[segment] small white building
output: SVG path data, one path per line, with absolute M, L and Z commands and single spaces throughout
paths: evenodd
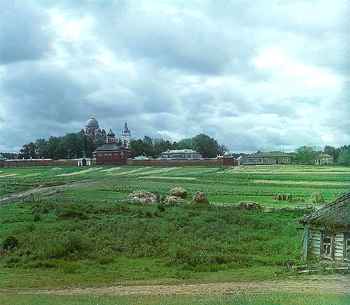
M 202 155 L 199 153 L 191 149 L 184 149 L 180 150 L 168 150 L 162 153 L 160 157 L 160 158 L 171 159 L 181 159 L 198 158 L 202 158 Z
M 331 155 L 327 154 L 321 154 L 315 157 L 315 165 L 329 165 L 333 164 L 333 157 Z
M 89 166 L 91 165 L 91 161 L 90 158 L 81 158 L 79 159 L 78 160 L 78 166 Z

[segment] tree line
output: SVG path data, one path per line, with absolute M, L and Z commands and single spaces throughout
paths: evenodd
M 43 138 L 38 139 L 34 142 L 29 142 L 28 144 L 24 144 L 20 151 L 19 158 L 23 158 L 28 159 L 33 158 L 68 159 L 86 157 L 92 157 L 92 153 L 99 147 L 105 143 L 103 139 L 101 139 L 96 142 L 80 133 L 70 133 L 60 137 L 54 137 L 52 136 L 47 140 Z M 177 142 L 170 142 L 169 140 L 159 139 L 154 139 L 145 135 L 143 139 L 131 140 L 130 145 L 131 152 L 134 157 L 142 155 L 155 158 L 161 155 L 161 153 L 169 149 L 192 149 L 198 152 L 205 158 L 212 158 L 228 150 L 225 145 L 219 145 L 217 140 L 205 134 L 200 134 L 192 138 L 187 138 Z
M 94 142 L 90 139 L 79 133 L 69 133 L 64 136 L 58 137 L 51 136 L 48 140 L 42 138 L 38 139 L 34 142 L 29 142 L 28 144 L 24 144 L 19 153 L 19 158 L 23 158 L 27 159 L 32 158 L 39 158 L 62 159 L 80 158 L 84 156 L 88 157 L 92 157 L 92 152 L 95 151 L 98 146 L 103 144 L 105 141 Z
M 340 165 L 345 165 L 349 166 L 350 164 L 350 144 L 349 146 L 345 145 L 339 148 L 337 148 L 327 145 L 324 149 L 323 151 L 317 151 L 312 147 L 303 146 L 297 149 L 295 153 L 294 152 L 293 157 L 298 163 L 305 164 L 310 164 L 314 158 L 318 155 L 322 153 L 331 155 L 334 159 L 334 162 Z
M 104 140 L 100 139 L 96 142 L 82 134 L 78 133 L 69 133 L 64 136 L 58 137 L 51 136 L 48 140 L 41 138 L 23 145 L 18 158 L 23 158 L 27 159 L 34 158 L 67 159 L 86 157 L 92 157 L 92 153 L 99 147 L 104 144 Z M 222 155 L 229 149 L 224 145 L 219 145 L 218 141 L 211 137 L 203 133 L 191 138 L 182 139 L 178 142 L 173 142 L 159 138 L 153 139 L 148 136 L 144 136 L 143 139 L 134 139 L 130 141 L 130 147 L 133 157 L 143 155 L 147 157 L 158 158 L 165 150 L 186 149 L 192 149 L 198 152 L 205 158 L 214 158 L 218 155 Z M 311 164 L 313 159 L 318 155 L 322 153 L 332 155 L 336 164 L 350 166 L 350 144 L 337 148 L 327 145 L 323 151 L 316 151 L 313 147 L 305 146 L 299 147 L 295 152 L 291 153 L 293 160 L 300 164 Z M 7 153 L 0 153 L 6 158 L 11 159 L 15 157 L 15 154 Z M 246 155 L 242 153 L 232 155 L 237 158 L 240 155 Z
M 134 157 L 142 155 L 149 157 L 155 158 L 160 156 L 164 152 L 168 150 L 183 149 L 192 149 L 196 151 L 201 154 L 205 158 L 213 158 L 220 154 L 224 154 L 228 149 L 225 145 L 219 145 L 218 141 L 211 137 L 205 134 L 199 134 L 194 137 L 182 139 L 181 141 L 177 142 L 170 142 L 169 140 L 159 139 L 153 139 L 147 135 L 142 139 L 135 140 L 131 140 L 130 144 L 130 148 Z

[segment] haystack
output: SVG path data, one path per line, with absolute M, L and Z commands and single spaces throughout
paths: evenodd
M 130 203 L 139 204 L 149 205 L 153 205 L 157 203 L 157 199 L 155 195 L 153 193 L 143 190 L 138 190 L 140 191 L 135 191 L 131 194 L 128 196 L 131 197 Z
M 167 196 L 164 201 L 164 204 L 167 205 L 176 205 L 184 203 L 184 201 L 181 197 L 177 196 Z
M 179 187 L 175 187 L 177 188 L 173 188 L 170 192 L 170 196 L 175 196 L 183 198 L 187 198 L 187 190 L 183 188 Z
M 194 195 L 192 200 L 191 203 L 198 204 L 210 204 L 209 200 L 207 198 L 205 193 L 200 191 L 197 191 Z
M 240 201 L 236 206 L 236 208 L 246 210 L 257 210 L 261 211 L 262 210 L 262 206 L 259 203 L 250 201 Z
M 325 203 L 324 197 L 323 197 L 321 193 L 317 192 L 314 192 L 310 197 L 310 203 L 322 204 Z

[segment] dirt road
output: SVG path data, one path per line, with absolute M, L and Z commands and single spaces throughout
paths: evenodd
M 297 293 L 307 293 L 350 294 L 350 277 L 338 275 L 323 276 L 291 277 L 287 279 L 261 280 L 252 281 L 230 282 L 222 283 L 171 285 L 155 285 L 133 286 L 119 286 L 97 287 L 76 287 L 48 290 L 19 290 L 15 291 L 11 290 L 0 290 L 0 292 L 8 292 L 23 294 L 45 294 L 68 295 L 211 295 L 242 294 Z

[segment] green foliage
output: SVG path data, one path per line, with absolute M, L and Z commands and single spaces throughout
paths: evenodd
M 297 260 L 299 255 L 299 239 L 293 226 L 284 226 L 287 222 L 297 217 L 301 212 L 297 210 L 262 212 L 251 212 L 238 210 L 232 207 L 200 206 L 188 204 L 166 208 L 162 205 L 148 207 L 130 206 L 120 203 L 102 203 L 98 204 L 58 202 L 55 206 L 44 202 L 35 204 L 35 209 L 47 212 L 47 216 L 30 229 L 20 224 L 13 233 L 21 237 L 25 250 L 3 257 L 7 266 L 30 266 L 36 261 L 55 259 L 71 261 L 88 258 L 101 264 L 108 264 L 121 255 L 132 258 L 161 258 L 166 266 L 185 266 L 194 272 L 203 271 L 203 267 L 212 271 L 230 268 L 282 264 L 286 259 Z M 34 208 L 26 210 L 30 214 Z M 46 228 L 50 223 L 50 230 Z
M 15 250 L 18 246 L 19 242 L 17 238 L 13 236 L 9 236 L 3 241 L 2 246 L 2 248 L 5 250 Z
M 337 149 L 331 146 L 327 145 L 328 146 L 325 146 L 324 150 L 324 154 L 328 154 L 332 156 L 334 159 L 335 162 L 338 158 L 339 154 L 339 149 Z
M 22 149 L 20 151 L 19 158 L 23 158 L 27 159 L 31 158 L 35 158 L 37 157 L 36 148 L 35 144 L 33 142 L 29 142 L 28 144 L 23 145 Z
M 338 163 L 341 165 L 349 166 L 350 164 L 350 146 L 346 147 L 346 146 L 341 149 L 339 154 Z
M 170 143 L 170 141 L 161 139 L 153 139 L 148 136 L 144 136 L 143 140 L 140 139 L 136 140 L 131 140 L 130 145 L 131 150 L 134 156 L 138 156 L 142 155 L 154 157 L 158 157 L 161 153 L 169 149 L 192 149 L 197 151 L 205 158 L 211 158 L 215 157 L 219 154 L 223 154 L 224 152 L 228 150 L 226 146 L 222 145 L 220 146 L 216 140 L 212 138 L 205 134 L 198 134 L 196 137 L 183 139 L 179 142 Z
M 298 163 L 305 164 L 311 164 L 312 159 L 316 157 L 319 153 L 320 152 L 315 151 L 313 147 L 308 147 L 304 146 L 299 148 L 296 150 L 296 156 Z
M 319 191 L 328 203 L 338 197 L 350 184 L 349 167 L 323 167 L 292 165 L 288 166 L 276 166 L 246 167 L 235 169 L 224 167 L 183 167 L 173 168 L 165 167 L 149 168 L 126 166 L 114 171 L 99 170 L 76 176 L 56 176 L 79 171 L 78 167 L 46 168 L 3 168 L 1 175 L 18 174 L 0 179 L 2 194 L 15 194 L 27 190 L 35 191 L 43 189 L 44 193 L 38 193 L 33 197 L 2 202 L 0 240 L 4 241 L 8 236 L 15 236 L 21 243 L 11 251 L 0 251 L 0 264 L 5 267 L 20 268 L 36 268 L 36 273 L 45 268 L 45 272 L 61 272 L 69 274 L 92 274 L 98 269 L 100 274 L 111 269 L 109 283 L 120 277 L 124 279 L 159 278 L 170 278 L 185 279 L 200 276 L 202 272 L 229 271 L 230 275 L 241 268 L 267 268 L 271 270 L 277 265 L 282 265 L 289 259 L 292 264 L 298 261 L 300 254 L 300 231 L 296 230 L 297 224 L 285 225 L 290 221 L 304 215 L 308 210 L 296 208 L 298 204 L 291 202 L 277 202 L 273 201 L 275 193 L 290 194 L 308 200 L 313 192 Z M 158 204 L 153 206 L 133 205 L 126 201 L 130 192 L 142 189 L 156 193 Z M 162 204 L 164 198 L 174 186 L 184 187 L 189 193 L 184 205 L 166 206 Z M 243 211 L 233 208 L 239 200 L 255 201 L 276 210 L 265 208 L 263 212 Z M 196 191 L 205 191 L 212 205 L 200 206 L 188 204 Z M 140 264 L 145 267 L 149 262 L 153 267 L 148 271 L 138 268 Z M 48 197 L 47 192 L 57 189 L 61 191 Z M 41 220 L 33 221 L 38 215 Z
M 94 143 L 91 139 L 86 137 L 82 134 L 76 133 L 69 133 L 64 136 L 60 137 L 55 137 L 51 136 L 48 140 L 41 138 L 36 140 L 35 143 L 31 142 L 28 144 L 24 144 L 20 152 L 20 158 L 40 158 L 63 159 L 78 158 L 82 157 L 85 152 L 86 157 L 91 157 L 93 152 L 97 147 L 97 145 L 102 143 Z

